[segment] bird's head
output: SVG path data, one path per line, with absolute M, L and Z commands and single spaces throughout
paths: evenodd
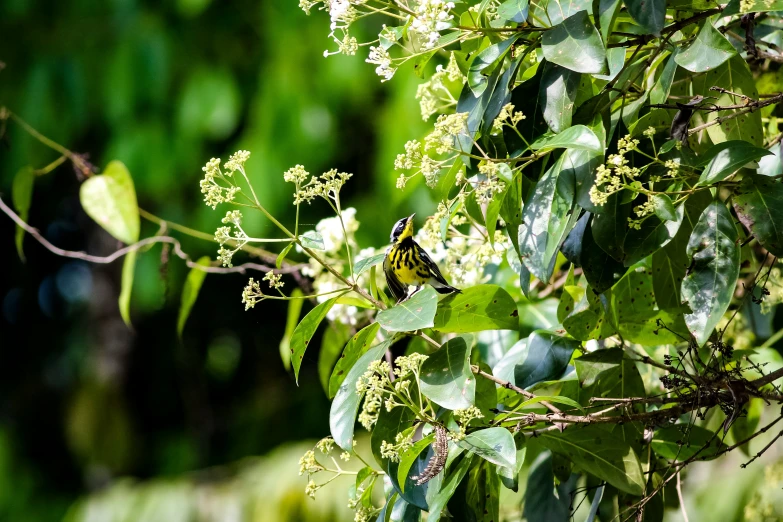
M 393 243 L 398 243 L 407 238 L 413 236 L 413 218 L 416 214 L 413 214 L 396 222 L 392 229 L 390 240 Z

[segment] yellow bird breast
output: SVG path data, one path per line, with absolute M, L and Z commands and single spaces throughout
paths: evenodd
M 428 281 L 430 277 L 429 269 L 416 255 L 413 248 L 402 248 L 396 247 L 390 254 L 391 269 L 402 284 L 409 286 L 413 285 L 418 286 L 422 285 Z

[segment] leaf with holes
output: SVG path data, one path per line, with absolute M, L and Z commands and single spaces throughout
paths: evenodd
M 295 378 L 298 384 L 299 369 L 302 363 L 304 353 L 307 349 L 314 334 L 325 317 L 335 303 L 336 298 L 332 298 L 318 305 L 305 316 L 293 332 L 290 343 L 291 362 L 294 370 Z
M 379 312 L 376 317 L 376 321 L 388 332 L 408 332 L 433 326 L 438 303 L 436 290 L 428 285 L 408 299 L 399 303 L 393 307 Z
M 719 201 L 714 201 L 704 210 L 692 233 L 687 246 L 687 254 L 691 262 L 691 269 L 682 282 L 682 296 L 693 312 L 684 316 L 686 324 L 700 346 L 706 342 L 730 304 L 739 274 L 740 250 L 737 244 L 738 233 L 732 217 L 725 204 Z
M 485 284 L 464 289 L 461 293 L 452 293 L 440 301 L 435 315 L 433 328 L 439 332 L 462 333 L 504 329 L 516 330 L 519 324 L 517 307 L 513 299 L 505 290 L 498 286 Z
M 465 339 L 461 337 L 455 337 L 445 343 L 425 360 L 420 371 L 420 388 L 422 393 L 431 400 L 442 407 L 452 410 L 467 408 L 475 404 L 476 382 L 470 366 L 470 351 Z

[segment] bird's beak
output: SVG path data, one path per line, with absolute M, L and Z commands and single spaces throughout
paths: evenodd
M 415 215 L 415 213 L 414 213 L 410 215 L 407 219 L 408 222 L 411 222 L 413 219 Z

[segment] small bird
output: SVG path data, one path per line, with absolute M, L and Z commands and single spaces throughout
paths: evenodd
M 420 289 L 425 283 L 429 283 L 438 293 L 445 294 L 454 292 L 461 293 L 460 290 L 449 285 L 441 273 L 438 267 L 426 252 L 413 238 L 413 215 L 406 218 L 400 219 L 393 227 L 390 238 L 392 244 L 386 252 L 383 267 L 386 278 L 387 284 L 394 298 L 399 302 L 404 301 Z M 408 286 L 416 286 L 416 290 L 408 296 Z

